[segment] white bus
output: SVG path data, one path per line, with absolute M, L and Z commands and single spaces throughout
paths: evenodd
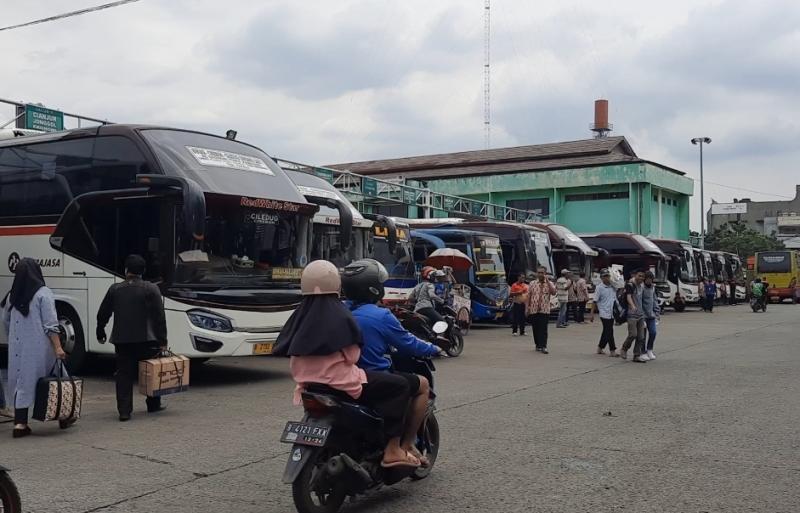
M 164 297 L 170 345 L 175 352 L 194 358 L 269 354 L 279 331 L 300 299 L 299 280 L 302 268 L 310 259 L 312 219 L 319 207 L 305 199 L 284 172 L 260 149 L 234 140 L 186 130 L 130 125 L 108 125 L 0 141 L 0 249 L 9 263 L 0 273 L 0 292 L 10 290 L 15 263 L 24 256 L 36 259 L 56 297 L 59 321 L 70 368 L 81 368 L 91 353 L 111 353 L 114 346 L 98 344 L 95 334 L 97 309 L 108 287 L 123 278 L 123 261 L 129 253 L 144 255 L 148 265 L 145 278 L 158 284 Z

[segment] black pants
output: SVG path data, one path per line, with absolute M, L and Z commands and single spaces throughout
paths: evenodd
M 366 371 L 367 383 L 363 385 L 362 393 L 358 401 L 374 409 L 384 419 L 384 429 L 388 438 L 402 437 L 404 429 L 404 422 L 410 399 L 409 383 L 405 377 L 388 372 Z
M 604 349 L 607 344 L 611 351 L 616 351 L 616 346 L 614 338 L 614 319 L 609 319 L 601 318 L 603 328 L 599 343 L 599 348 Z
M 575 301 L 569 301 L 568 306 L 566 319 L 568 323 L 571 316 L 574 321 L 578 322 L 578 315 L 577 310 L 578 303 Z
M 138 380 L 138 367 L 139 361 L 149 359 L 158 355 L 160 348 L 157 343 L 136 343 L 132 344 L 120 344 L 115 346 L 117 368 L 116 375 L 116 392 L 118 412 L 122 415 L 131 415 L 133 408 L 133 383 Z M 161 398 L 147 397 L 146 402 L 148 411 L 157 410 L 161 404 Z
M 437 322 L 444 320 L 442 316 L 433 308 L 422 308 L 416 311 L 420 314 L 426 317 L 429 321 L 431 327 Z
M 545 313 L 537 313 L 530 316 L 532 317 L 531 321 L 534 341 L 537 348 L 546 348 L 548 340 L 548 327 L 549 315 Z
M 578 303 L 577 301 L 576 321 L 580 323 L 585 322 L 585 311 L 587 303 L 586 301 L 579 301 Z
M 511 313 L 512 329 L 512 333 L 516 333 L 519 331 L 520 335 L 525 335 L 526 322 L 525 315 L 525 304 L 521 303 L 513 303 Z
M 706 296 L 705 299 L 705 304 L 704 308 L 706 311 L 713 312 L 714 303 L 715 301 L 715 297 L 713 296 Z
M 28 424 L 29 418 L 29 409 L 27 408 L 21 409 L 16 407 L 14 414 L 14 420 L 15 424 Z

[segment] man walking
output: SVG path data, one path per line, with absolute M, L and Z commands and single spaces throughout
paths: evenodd
M 645 325 L 642 302 L 644 275 L 644 271 L 636 271 L 633 278 L 625 286 L 625 297 L 628 308 L 628 335 L 620 351 L 620 355 L 623 359 L 627 359 L 627 352 L 633 344 L 633 361 L 643 363 L 649 361 L 649 358 L 643 354 L 643 349 L 645 334 Z
M 125 261 L 126 277 L 125 281 L 111 286 L 102 302 L 97 315 L 97 338 L 100 343 L 106 343 L 105 327 L 113 314 L 114 320 L 111 341 L 115 347 L 117 368 L 116 377 L 116 392 L 119 421 L 130 421 L 133 407 L 133 384 L 138 376 L 138 362 L 158 355 L 167 346 L 167 330 L 162 298 L 157 286 L 142 279 L 145 269 L 145 261 L 140 255 L 129 255 Z M 148 397 L 146 403 L 148 412 L 153 413 L 163 410 L 160 397 Z
M 647 332 L 647 341 L 643 352 L 649 360 L 655 360 L 656 356 L 653 351 L 655 339 L 657 335 L 657 322 L 660 315 L 660 311 L 657 300 L 656 291 L 654 284 L 655 275 L 650 271 L 646 271 L 645 276 L 644 287 L 642 297 L 642 306 Z
M 713 277 L 705 281 L 704 290 L 704 294 L 706 306 L 705 310 L 710 313 L 713 313 L 714 303 L 716 299 L 717 290 L 717 286 Z
M 572 283 L 569 279 L 569 272 L 567 269 L 563 269 L 556 283 L 557 291 L 557 297 L 559 304 L 559 311 L 557 324 L 557 328 L 567 328 L 568 313 L 569 291 Z
M 556 288 L 547 278 L 545 268 L 539 267 L 537 271 L 537 279 L 529 285 L 528 300 L 526 306 L 526 314 L 532 317 L 532 327 L 534 340 L 537 351 L 545 354 L 549 353 L 547 346 L 548 338 L 548 322 L 550 311 L 550 299 L 552 295 L 556 293 Z
M 585 272 L 580 272 L 579 277 L 574 287 L 575 289 L 577 302 L 576 321 L 581 324 L 585 324 L 585 312 L 589 297 L 588 285 Z
M 516 336 L 519 329 L 519 336 L 525 336 L 526 320 L 525 304 L 527 303 L 528 286 L 525 282 L 525 277 L 524 273 L 519 273 L 517 280 L 510 288 L 510 295 L 513 301 L 511 314 L 512 328 L 512 336 Z
M 613 313 L 614 305 L 617 304 L 616 290 L 611 283 L 611 275 L 608 269 L 603 269 L 600 274 L 602 283 L 597 286 L 595 293 L 595 298 L 590 321 L 594 323 L 595 313 L 599 313 L 602 325 L 602 332 L 598 346 L 597 354 L 605 354 L 605 348 L 608 344 L 610 357 L 617 357 L 616 346 L 614 338 L 614 317 Z

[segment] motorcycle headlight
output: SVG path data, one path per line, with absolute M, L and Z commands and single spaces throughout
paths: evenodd
M 233 328 L 230 320 L 225 317 L 207 311 L 195 310 L 187 311 L 187 314 L 192 325 L 196 327 L 212 331 L 223 332 L 232 332 Z

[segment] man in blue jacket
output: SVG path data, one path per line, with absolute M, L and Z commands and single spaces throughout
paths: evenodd
M 393 372 L 391 359 L 388 355 L 392 347 L 401 355 L 425 357 L 439 354 L 443 351 L 437 346 L 421 340 L 406 330 L 390 311 L 377 305 L 384 295 L 384 283 L 388 278 L 388 273 L 382 264 L 372 259 L 364 259 L 352 263 L 345 267 L 342 277 L 342 289 L 346 298 L 350 300 L 349 307 L 362 332 L 363 345 L 358 366 L 365 370 Z M 401 442 L 403 448 L 421 460 L 424 466 L 428 464 L 427 459 L 415 447 L 417 433 L 425 417 L 431 387 L 425 377 L 407 373 L 395 372 L 408 380 L 411 394 L 411 410 L 406 422 L 406 431 Z

